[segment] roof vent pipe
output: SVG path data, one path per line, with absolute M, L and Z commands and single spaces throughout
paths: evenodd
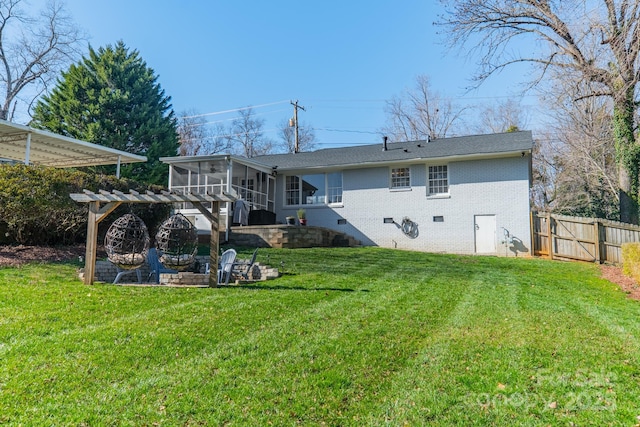
M 383 151 L 387 151 L 388 150 L 387 146 L 387 142 L 388 138 L 387 136 L 383 136 Z

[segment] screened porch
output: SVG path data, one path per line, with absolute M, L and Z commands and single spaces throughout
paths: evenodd
M 249 159 L 227 155 L 199 156 L 161 158 L 163 162 L 169 164 L 169 190 L 178 194 L 201 194 L 220 195 L 224 192 L 236 193 L 248 211 L 260 211 L 275 212 L 275 173 L 271 168 L 254 162 Z M 190 219 L 202 233 L 208 233 L 210 229 L 210 223 L 197 210 L 188 204 L 183 204 L 175 208 Z M 220 215 L 221 231 L 223 226 L 228 230 L 230 226 L 234 224 L 233 217 L 234 206 L 230 203 L 222 204 Z

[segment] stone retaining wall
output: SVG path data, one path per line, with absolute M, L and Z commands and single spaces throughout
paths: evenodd
M 301 248 L 318 247 L 348 247 L 359 246 L 360 242 L 348 235 L 327 228 L 311 226 L 277 225 L 259 225 L 255 226 L 232 227 L 229 239 L 229 242 L 235 245 L 245 247 Z

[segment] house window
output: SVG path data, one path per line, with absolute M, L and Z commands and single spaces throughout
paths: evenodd
M 395 168 L 391 169 L 391 182 L 390 189 L 409 188 L 410 186 L 410 168 L 405 167 L 403 168 Z
M 447 165 L 442 165 L 438 166 L 429 166 L 428 171 L 428 195 L 448 194 L 449 190 L 448 185 L 448 170 Z
M 300 177 L 296 176 L 286 176 L 286 187 L 285 191 L 286 195 L 286 205 L 296 205 L 300 204 Z
M 285 182 L 286 205 L 313 205 L 342 203 L 342 175 L 340 171 L 336 173 L 303 175 L 299 176 L 287 176 Z
M 342 172 L 335 172 L 327 174 L 327 191 L 328 199 L 327 201 L 329 204 L 342 203 Z

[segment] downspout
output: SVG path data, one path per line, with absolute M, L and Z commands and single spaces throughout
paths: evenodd
M 116 170 L 116 178 L 120 178 L 121 160 L 121 155 L 118 155 L 117 165 Z
M 25 165 L 29 165 L 30 159 L 31 139 L 31 132 L 27 133 L 26 145 L 25 152 L 25 158 L 24 163 Z

